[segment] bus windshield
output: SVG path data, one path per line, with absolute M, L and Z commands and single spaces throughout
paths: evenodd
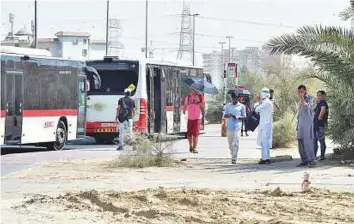
M 125 90 L 128 86 L 132 84 L 137 86 L 139 75 L 139 66 L 138 62 L 127 61 L 111 62 L 102 62 L 97 62 L 87 63 L 88 67 L 91 68 L 88 72 L 87 70 L 86 73 L 90 83 L 90 86 L 88 92 L 89 95 L 123 95 Z M 132 95 L 134 95 L 136 91 L 132 91 Z M 97 74 L 95 75 L 91 74 Z

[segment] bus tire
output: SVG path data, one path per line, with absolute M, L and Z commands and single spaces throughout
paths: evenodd
M 57 126 L 56 133 L 56 141 L 54 142 L 49 143 L 49 144 L 47 148 L 49 150 L 54 150 L 56 151 L 63 150 L 66 144 L 67 140 L 67 130 L 64 122 L 60 120 Z
M 107 144 L 108 140 L 106 138 L 100 137 L 95 137 L 95 141 L 97 145 L 98 144 L 102 145 Z

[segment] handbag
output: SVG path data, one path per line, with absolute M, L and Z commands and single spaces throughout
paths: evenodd
M 251 130 L 252 132 L 258 127 L 260 119 L 260 115 L 256 112 L 253 110 L 247 117 L 245 123 L 245 127 L 246 125 L 247 130 Z

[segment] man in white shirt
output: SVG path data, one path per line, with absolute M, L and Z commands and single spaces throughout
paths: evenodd
M 270 146 L 272 132 L 273 120 L 273 104 L 271 100 L 269 99 L 270 97 L 270 92 L 268 88 L 263 88 L 261 94 L 262 101 L 259 106 L 255 107 L 255 111 L 260 114 L 260 119 L 258 131 L 258 144 L 261 145 L 262 149 L 262 155 L 259 164 L 269 164 L 271 163 L 270 158 L 270 152 L 271 144 Z

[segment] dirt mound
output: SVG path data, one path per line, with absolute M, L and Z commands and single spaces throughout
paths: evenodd
M 55 197 L 40 195 L 33 195 L 26 199 L 20 206 L 14 207 L 20 216 L 25 215 L 32 220 L 21 219 L 22 223 L 33 223 L 37 219 L 41 221 L 58 220 L 50 223 L 66 223 L 65 218 L 74 220 L 78 223 L 91 223 L 95 222 L 112 223 L 214 223 L 222 224 L 233 223 L 271 223 L 275 224 L 290 223 L 354 223 L 354 194 L 346 193 L 335 193 L 328 191 L 314 189 L 312 192 L 306 194 L 298 193 L 283 193 L 272 196 L 272 191 L 255 191 L 251 192 L 239 191 L 221 191 L 184 189 L 180 190 L 166 190 L 162 188 L 131 192 L 121 192 L 109 191 L 99 192 L 95 190 L 69 193 Z M 75 214 L 75 217 L 68 218 L 68 214 Z

